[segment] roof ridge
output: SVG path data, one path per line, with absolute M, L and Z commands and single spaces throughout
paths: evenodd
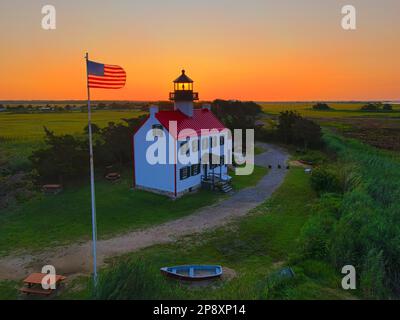
M 185 115 L 182 111 L 178 110 L 164 110 L 164 112 L 159 112 L 155 115 L 158 121 L 168 130 L 170 120 L 171 121 L 177 121 L 177 126 L 178 136 L 181 131 L 185 129 L 191 129 L 197 132 L 203 130 L 208 130 L 217 129 L 218 131 L 222 130 L 226 128 L 224 125 L 217 117 L 214 113 L 208 110 L 196 109 L 196 112 L 194 112 L 192 117 Z

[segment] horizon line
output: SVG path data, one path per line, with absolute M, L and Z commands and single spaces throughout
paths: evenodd
M 216 100 L 235 101 L 240 101 L 260 103 L 305 103 L 316 102 L 339 103 L 346 103 L 369 102 L 391 102 L 400 103 L 400 99 L 365 99 L 335 100 L 323 100 L 319 99 L 313 100 L 262 100 L 240 99 L 223 99 L 218 98 L 211 100 L 202 100 L 198 103 L 207 102 L 211 102 Z M 24 99 L 20 100 L 14 99 L 5 100 L 0 100 L 0 104 L 7 103 L 24 103 L 31 102 L 29 103 L 59 102 L 78 102 L 82 103 L 87 101 L 87 99 Z M 140 103 L 163 102 L 171 102 L 168 100 L 133 100 L 103 99 L 95 99 L 91 102 L 135 102 Z

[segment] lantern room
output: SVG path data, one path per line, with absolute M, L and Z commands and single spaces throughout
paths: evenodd
M 193 90 L 193 80 L 188 77 L 185 73 L 185 70 L 182 70 L 182 74 L 175 80 L 174 81 L 174 92 L 170 92 L 170 100 L 175 101 L 191 101 L 198 100 L 198 93 L 194 93 Z

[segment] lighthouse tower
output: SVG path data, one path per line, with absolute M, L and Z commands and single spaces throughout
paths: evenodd
M 174 102 L 174 109 L 179 110 L 183 113 L 189 117 L 193 117 L 193 102 L 198 99 L 198 93 L 193 91 L 193 81 L 185 74 L 185 70 L 182 70 L 182 74 L 174 81 L 174 92 L 170 92 L 170 100 Z

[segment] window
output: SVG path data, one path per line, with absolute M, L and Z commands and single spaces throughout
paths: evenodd
M 156 129 L 163 130 L 163 126 L 160 124 L 153 124 L 152 127 L 152 129 Z
M 195 164 L 191 166 L 191 176 L 195 176 L 199 174 L 200 174 L 200 164 Z
M 185 83 L 175 83 L 175 90 L 181 91 L 182 90 L 187 90 L 192 91 L 193 89 L 193 84 L 189 82 Z
M 198 140 L 193 140 L 192 143 L 192 151 L 195 152 L 199 151 L 199 149 L 200 141 Z
M 212 162 L 216 162 L 216 156 L 212 154 L 209 154 L 209 162 L 210 168 L 211 170 L 217 168 L 215 167 L 219 167 L 217 166 L 219 165 Z
M 180 143 L 180 153 L 181 155 L 185 155 L 185 153 L 188 157 L 190 154 L 190 149 L 188 143 L 188 141 L 187 141 Z
M 162 137 L 163 135 L 163 126 L 160 124 L 153 124 L 152 127 L 153 132 L 153 136 L 159 136 L 161 134 Z
M 188 166 L 186 167 L 184 167 L 180 169 L 180 180 L 184 180 L 190 177 L 190 167 Z
M 225 141 L 225 137 L 224 136 L 220 136 L 220 144 L 221 146 L 224 145 Z
M 210 144 L 212 147 L 216 147 L 217 145 L 217 137 L 215 136 L 211 137 L 210 138 Z
M 202 149 L 204 150 L 208 149 L 208 139 L 206 138 L 205 137 L 202 141 Z

